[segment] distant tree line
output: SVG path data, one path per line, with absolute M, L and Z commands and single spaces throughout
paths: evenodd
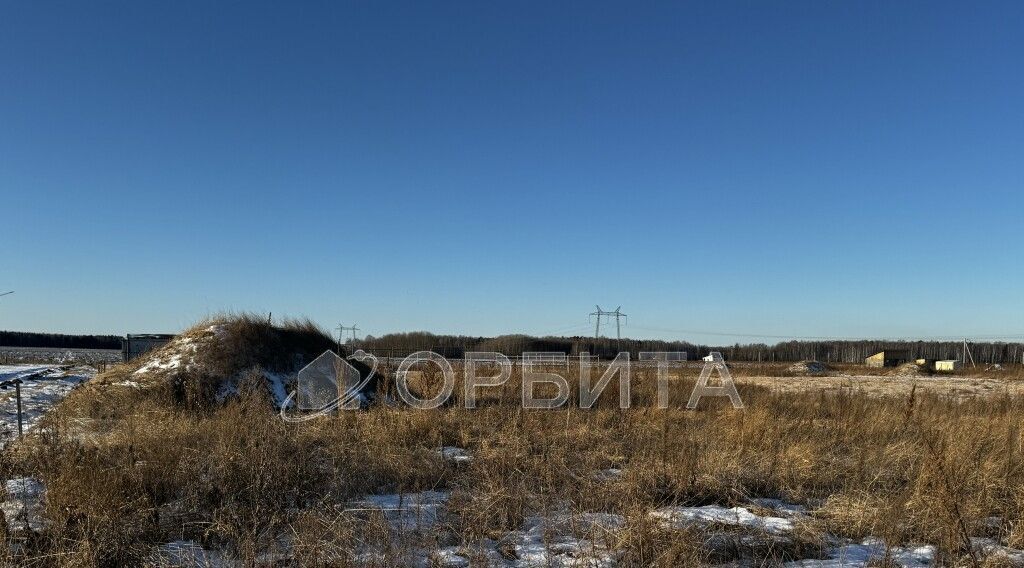
M 8 331 L 0 331 L 0 346 L 9 347 L 37 347 L 71 349 L 121 349 L 121 337 L 112 335 L 77 335 Z
M 585 352 L 609 359 L 620 351 L 628 351 L 634 359 L 642 351 L 686 351 L 689 360 L 697 360 L 713 351 L 721 351 L 727 360 L 759 362 L 784 362 L 806 360 L 829 362 L 862 363 L 866 357 L 885 349 L 906 349 L 913 358 L 934 359 L 958 359 L 962 357 L 963 343 L 959 341 L 895 341 L 873 340 L 790 341 L 770 345 L 759 343 L 716 346 L 677 341 L 597 338 L 577 336 L 571 337 L 536 337 L 525 335 L 508 335 L 489 337 L 438 335 L 427 332 L 392 333 L 379 337 L 369 336 L 350 345 L 381 355 L 389 352 L 398 356 L 421 350 L 431 350 L 447 357 L 460 358 L 468 351 L 494 351 L 514 356 L 527 352 L 563 352 L 573 356 Z M 113 335 L 82 335 L 5 331 L 0 331 L 0 347 L 42 347 L 72 349 L 121 349 L 121 337 Z M 1020 363 L 1024 354 L 1024 344 L 1001 342 L 971 342 L 968 347 L 977 364 Z
M 507 335 L 490 338 L 465 336 L 437 335 L 427 332 L 392 333 L 379 337 L 370 336 L 350 345 L 381 355 L 391 353 L 398 356 L 421 350 L 430 350 L 448 357 L 460 358 L 468 351 L 493 351 L 513 356 L 528 352 L 562 352 L 574 355 L 585 352 L 609 359 L 620 351 L 628 351 L 634 359 L 642 351 L 686 351 L 690 360 L 697 360 L 713 351 L 721 351 L 727 360 L 758 362 L 786 362 L 806 360 L 829 362 L 862 363 L 866 357 L 887 349 L 908 350 L 912 358 L 933 359 L 960 359 L 964 343 L 955 341 L 896 341 L 874 340 L 790 341 L 769 345 L 761 343 L 714 346 L 678 341 L 647 340 L 580 337 L 536 337 L 524 335 Z M 970 351 L 977 364 L 1008 363 L 1019 363 L 1024 355 L 1024 344 L 999 342 L 968 343 Z
M 641 351 L 684 351 L 691 353 L 709 348 L 679 341 L 621 339 L 621 345 L 616 339 L 579 337 L 536 337 L 524 335 L 505 335 L 491 338 L 483 337 L 437 335 L 426 332 L 390 334 L 377 338 L 371 336 L 350 345 L 378 354 L 385 354 L 390 351 L 400 355 L 422 350 L 430 350 L 445 356 L 460 358 L 467 352 L 497 352 L 509 355 L 519 355 L 525 352 L 562 352 L 574 355 L 585 352 L 605 358 L 610 358 L 620 351 L 629 351 L 635 355 Z
M 946 359 L 961 359 L 963 355 L 963 341 L 903 341 L 881 340 L 831 340 L 827 341 L 788 341 L 769 346 L 764 344 L 750 344 L 719 348 L 728 358 L 751 361 L 783 361 L 816 360 L 826 362 L 843 362 L 848 363 L 863 362 L 864 358 L 883 350 L 907 350 L 912 358 L 941 360 Z M 1020 363 L 1024 353 L 1024 344 L 1017 342 L 967 342 L 971 356 L 978 364 L 1009 363 Z

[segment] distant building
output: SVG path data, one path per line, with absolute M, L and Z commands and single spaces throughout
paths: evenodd
M 165 344 L 175 337 L 173 334 L 128 334 L 122 340 L 122 353 L 123 361 L 127 362 L 149 351 L 157 348 Z
M 961 361 L 957 360 L 940 360 L 935 362 L 935 370 L 942 372 L 952 372 L 961 369 L 962 365 Z
M 916 361 L 911 356 L 909 350 L 894 349 L 881 351 L 865 359 L 865 364 L 870 367 L 896 367 L 909 362 Z

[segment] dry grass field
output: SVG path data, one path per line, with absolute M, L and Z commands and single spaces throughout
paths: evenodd
M 519 369 L 503 387 L 481 389 L 479 409 L 469 410 L 455 404 L 431 411 L 381 406 L 292 425 L 279 418 L 271 378 L 295 370 L 294 352 L 311 356 L 331 341 L 303 323 L 273 329 L 251 318 L 201 324 L 187 334 L 186 362 L 166 351 L 113 369 L 73 393 L 46 420 L 44 429 L 3 453 L 4 479 L 31 477 L 45 486 L 34 530 L 25 530 L 12 514 L 7 522 L 8 562 L 34 566 L 212 565 L 222 566 L 1013 566 L 1022 562 L 1024 543 L 1024 402 L 1015 379 L 896 378 L 881 376 L 771 377 L 762 367 L 736 368 L 737 384 L 747 408 L 735 411 L 725 400 L 704 400 L 696 412 L 683 409 L 699 370 L 688 366 L 673 377 L 670 409 L 656 410 L 654 369 L 634 369 L 631 409 L 620 410 L 613 385 L 593 409 L 522 410 Z M 425 395 L 438 387 L 438 373 L 424 366 L 413 386 Z M 570 383 L 578 381 L 577 369 L 569 368 Z
M 998 371 L 991 370 L 987 371 L 982 367 L 966 370 L 952 374 L 941 373 L 902 375 L 891 369 L 870 369 L 857 365 L 836 365 L 834 370 L 820 375 L 796 376 L 786 372 L 785 365 L 768 366 L 736 367 L 733 373 L 739 383 L 765 387 L 778 392 L 844 392 L 850 394 L 864 394 L 870 396 L 888 396 L 907 397 L 912 389 L 920 393 L 932 393 L 949 397 L 967 399 L 980 396 L 987 397 L 995 395 L 1018 396 L 1024 393 L 1024 369 L 1017 365 Z

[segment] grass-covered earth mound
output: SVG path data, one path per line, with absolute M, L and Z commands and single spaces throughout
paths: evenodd
M 66 407 L 86 405 L 91 416 L 106 416 L 116 414 L 133 400 L 144 399 L 160 401 L 173 406 L 195 409 L 212 408 L 236 396 L 243 387 L 265 390 L 271 401 L 279 405 L 293 385 L 296 374 L 300 369 L 325 351 L 337 349 L 337 343 L 308 320 L 287 320 L 277 325 L 252 315 L 217 317 L 200 323 L 178 335 L 168 343 L 128 363 L 115 366 L 100 375 L 63 403 Z

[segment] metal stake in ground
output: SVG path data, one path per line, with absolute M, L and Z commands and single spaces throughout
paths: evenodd
M 21 396 L 20 385 L 22 381 L 19 379 L 15 379 L 15 386 L 17 410 L 19 440 L 23 435 L 23 424 L 22 401 Z
M 20 387 L 23 381 L 19 378 L 0 382 L 0 389 L 5 390 L 13 385 L 15 388 L 18 423 L 18 430 L 19 438 L 21 438 L 23 434 L 23 420 L 22 405 Z

